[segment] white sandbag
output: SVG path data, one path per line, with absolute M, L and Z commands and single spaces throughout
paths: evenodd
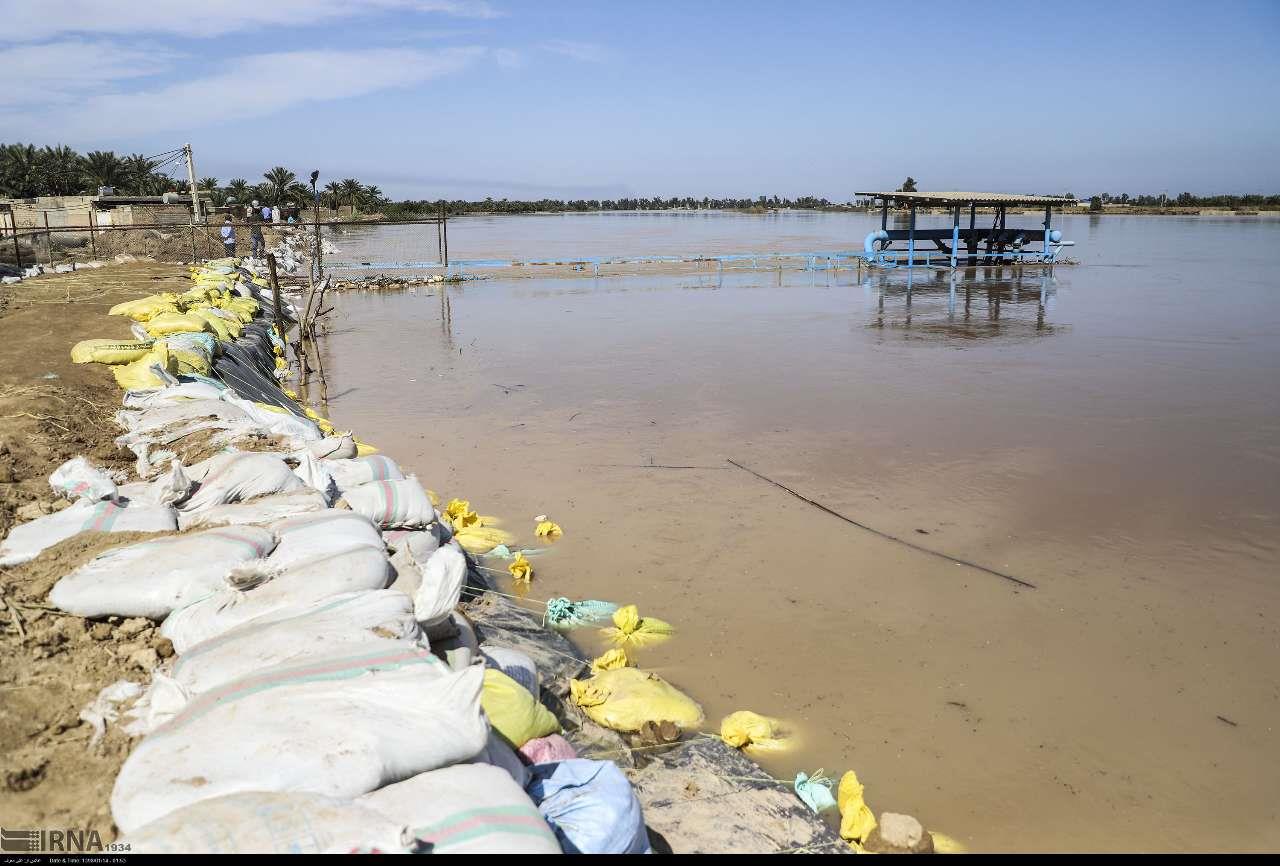
M 267 453 L 241 452 L 228 455 L 199 482 L 199 487 L 179 508 L 185 513 L 194 513 L 215 506 L 239 502 L 261 496 L 295 491 L 307 486 L 279 456 Z
M 480 763 L 492 765 L 505 771 L 522 790 L 530 777 L 527 767 L 516 752 L 495 732 L 491 729 L 485 748 L 468 763 Z
M 415 615 L 420 623 L 429 628 L 446 620 L 457 605 L 467 572 L 466 558 L 457 542 L 452 541 L 433 552 L 421 569 L 421 581 L 414 595 Z
M 121 840 L 131 854 L 321 854 L 373 849 L 388 853 L 409 851 L 414 842 L 402 824 L 371 809 L 343 800 L 307 793 L 250 791 L 198 801 L 145 824 Z
M 162 619 L 172 611 L 226 587 L 225 575 L 234 565 L 268 556 L 275 544 L 273 533 L 259 527 L 244 526 L 221 528 L 195 534 L 161 538 L 107 551 L 63 577 L 55 584 L 49 596 L 51 602 L 64 611 L 86 617 L 118 616 Z
M 169 470 L 153 481 L 142 481 L 118 486 L 118 497 L 130 501 L 140 501 L 155 504 L 173 506 L 186 500 L 196 487 L 196 482 L 187 475 L 179 461 L 172 460 Z
M 410 529 L 425 529 L 437 520 L 436 512 L 422 486 L 414 479 L 377 481 L 343 489 L 343 499 L 352 510 L 367 517 L 383 529 L 403 528 Z
M 358 547 L 367 547 L 382 552 L 384 546 L 378 531 L 367 518 L 347 510 L 326 510 L 287 519 L 270 524 L 269 528 L 277 535 L 279 543 L 268 560 L 272 567 L 283 568 L 324 555 L 336 553 Z
M 279 619 L 300 612 L 308 606 L 344 593 L 386 588 L 389 578 L 389 565 L 384 551 L 368 547 L 358 547 L 338 553 L 317 557 L 277 571 L 267 559 L 248 562 L 232 570 L 226 580 L 233 588 L 218 591 L 171 614 L 161 626 L 161 634 L 172 641 L 177 652 L 184 653 L 197 644 L 257 618 Z
M 295 457 L 297 464 L 292 471 L 308 486 L 322 493 L 330 503 L 334 501 L 339 497 L 338 488 L 333 478 L 324 467 L 324 461 L 319 460 L 304 449 L 296 453 Z
M 172 508 L 141 503 L 120 503 L 110 500 L 95 502 L 82 500 L 60 511 L 14 527 L 0 545 L 0 566 L 10 566 L 29 561 L 46 548 L 82 532 L 163 532 L 177 530 L 176 512 Z
M 356 802 L 406 825 L 419 841 L 431 843 L 433 854 L 485 853 L 490 854 L 552 854 L 561 852 L 553 832 L 526 793 L 500 768 L 483 764 L 460 764 L 422 774 L 358 798 Z
M 351 459 L 357 456 L 358 450 L 353 438 L 349 433 L 339 436 L 328 436 L 318 441 L 307 444 L 306 450 L 313 456 L 319 459 L 336 460 L 342 460 Z
M 214 418 L 224 422 L 251 422 L 251 416 L 241 408 L 222 399 L 192 399 L 159 402 L 138 411 L 118 411 L 115 417 L 120 426 L 131 433 L 138 435 L 160 430 L 171 425 L 198 419 Z
M 346 655 L 387 648 L 387 641 L 407 642 L 425 649 L 430 647 L 413 617 L 411 599 L 390 589 L 341 594 L 308 606 L 296 614 L 283 618 L 252 621 L 196 645 L 179 657 L 172 668 L 172 677 L 193 694 L 203 693 L 224 683 L 263 669 L 283 664 L 295 664 L 309 657 L 338 653 Z
M 128 720 L 123 726 L 124 732 L 131 736 L 145 736 L 176 717 L 191 700 L 190 692 L 170 677 L 153 669 L 151 682 L 141 697 L 137 699 L 125 714 Z
M 431 646 L 433 653 L 447 662 L 452 669 L 458 670 L 471 666 L 479 657 L 479 644 L 474 628 L 464 614 L 455 610 L 442 622 L 429 628 L 424 628 Z
M 390 458 L 380 454 L 376 454 L 363 457 L 339 460 L 331 459 L 322 461 L 324 468 L 331 474 L 342 491 L 375 481 L 400 480 L 406 478 L 397 464 Z
M 486 666 L 494 668 L 505 674 L 529 691 L 535 699 L 540 699 L 540 675 L 533 660 L 525 653 L 514 648 L 498 646 L 486 643 L 481 645 L 479 649 Z
M 184 530 L 227 525 L 268 524 L 287 518 L 325 510 L 328 506 L 323 494 L 304 486 L 298 491 L 261 497 L 245 502 L 210 507 L 196 513 L 178 512 L 179 526 Z
M 415 648 L 391 652 L 318 658 L 301 665 L 271 668 L 194 698 L 181 714 L 137 744 L 118 774 L 110 802 L 116 824 L 126 835 L 168 813 L 201 800 L 247 791 L 309 792 L 340 798 L 355 797 L 410 776 L 474 757 L 485 745 L 489 730 L 480 705 L 484 668 L 477 665 L 456 673 L 442 673 L 427 651 Z M 492 771 L 514 787 L 504 771 Z
M 407 548 L 417 562 L 424 563 L 448 538 L 444 538 L 444 523 L 438 520 L 425 530 L 387 530 L 382 532 L 382 537 L 389 550 L 395 553 Z
M 114 481 L 101 470 L 93 467 L 85 457 L 79 456 L 67 461 L 54 470 L 49 479 L 49 483 L 54 493 L 71 500 L 85 500 L 93 502 L 114 498 L 117 494 L 117 487 Z
M 131 390 L 124 392 L 123 405 L 129 409 L 148 409 L 168 402 L 198 399 L 205 400 L 219 400 L 224 389 L 205 382 L 186 382 L 160 389 L 140 390 Z
M 324 437 L 317 425 L 312 420 L 289 413 L 278 412 L 263 408 L 252 402 L 239 397 L 228 391 L 223 393 L 223 401 L 240 409 L 255 423 L 271 433 L 295 440 L 300 444 L 317 441 Z

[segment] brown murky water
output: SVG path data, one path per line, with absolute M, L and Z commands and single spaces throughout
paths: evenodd
M 796 733 L 792 751 L 762 759 L 775 774 L 856 768 L 874 809 L 909 812 L 978 850 L 1259 850 L 1280 848 L 1280 294 L 1270 254 L 1280 241 L 1280 221 L 1105 217 L 1064 221 L 1082 264 L 1046 275 L 985 268 L 959 274 L 953 306 L 946 274 L 916 273 L 891 272 L 860 281 L 852 271 L 487 281 L 450 288 L 447 321 L 436 293 L 342 296 L 326 359 L 333 420 L 363 432 L 441 493 L 464 496 L 531 542 L 534 515 L 548 513 L 567 534 L 535 562 L 534 599 L 565 595 L 631 602 L 680 628 L 674 640 L 639 652 L 639 659 L 703 701 L 711 721 L 743 707 L 786 719 Z M 516 218 L 454 222 L 449 242 L 459 255 L 600 254 L 858 247 L 870 221 L 854 217 L 650 217 Z M 729 457 L 869 526 L 1030 581 L 1035 590 L 909 549 L 846 524 L 725 463 Z

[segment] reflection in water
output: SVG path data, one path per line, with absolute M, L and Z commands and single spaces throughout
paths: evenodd
M 891 329 L 964 339 L 1012 338 L 1042 336 L 1053 333 L 1060 327 L 1049 323 L 1046 318 L 1057 293 L 1058 279 L 1053 269 L 1029 269 L 1001 266 L 983 266 L 952 270 L 923 268 L 865 272 L 861 285 L 867 297 L 875 297 L 875 313 L 867 327 L 875 329 Z

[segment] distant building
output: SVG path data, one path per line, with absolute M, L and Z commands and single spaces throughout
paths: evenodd
M 191 194 L 168 193 L 160 196 L 103 195 L 49 196 L 21 199 L 0 199 L 0 227 L 10 230 L 14 228 L 43 228 L 47 223 L 50 228 L 75 227 L 87 228 L 92 224 L 98 226 L 169 224 L 189 224 L 191 220 Z M 201 195 L 202 208 L 209 209 L 211 202 Z

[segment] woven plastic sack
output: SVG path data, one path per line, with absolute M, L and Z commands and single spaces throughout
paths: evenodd
M 431 525 L 437 518 L 436 512 L 422 486 L 415 479 L 403 479 L 372 482 L 344 490 L 343 498 L 352 510 L 367 517 L 383 529 L 403 528 L 412 529 L 422 529 Z
M 356 802 L 406 825 L 414 837 L 435 854 L 560 854 L 561 850 L 556 837 L 528 795 L 502 770 L 497 767 L 472 763 L 438 769 L 386 787 L 360 798 Z
M 177 530 L 176 513 L 172 508 L 144 503 L 121 504 L 111 500 L 96 502 L 82 500 L 63 510 L 14 527 L 0 545 L 0 566 L 12 566 L 31 560 L 43 550 L 59 542 L 84 532 L 163 532 Z
M 226 586 L 224 578 L 228 570 L 240 563 L 266 556 L 275 544 L 273 534 L 258 527 L 245 526 L 223 528 L 192 534 L 155 539 L 107 551 L 61 578 L 50 591 L 49 600 L 60 609 L 79 616 L 90 617 L 118 616 L 162 619 L 175 609 L 196 601 Z
M 117 776 L 111 799 L 112 814 L 118 827 L 127 834 L 173 810 L 210 798 L 248 791 L 307 792 L 349 799 L 413 775 L 469 759 L 483 749 L 489 733 L 479 703 L 483 674 L 478 666 L 455 673 L 442 671 L 429 652 L 413 647 L 351 656 L 326 656 L 300 665 L 273 667 L 197 697 L 174 719 L 143 739 L 128 757 Z
M 507 675 L 493 668 L 486 668 L 484 672 L 483 706 L 494 731 L 516 750 L 532 739 L 561 731 L 557 718 L 531 695 L 529 690 Z
M 554 763 L 538 764 L 530 768 L 531 779 L 527 789 L 541 813 L 553 829 L 564 853 L 599 854 L 647 854 L 650 848 L 641 806 L 628 779 L 613 762 L 573 759 Z
M 699 704 L 655 674 L 630 667 L 598 672 L 588 680 L 570 680 L 571 697 L 588 717 L 602 726 L 624 732 L 638 731 L 646 722 L 669 721 L 682 728 L 697 727 L 705 717 Z

